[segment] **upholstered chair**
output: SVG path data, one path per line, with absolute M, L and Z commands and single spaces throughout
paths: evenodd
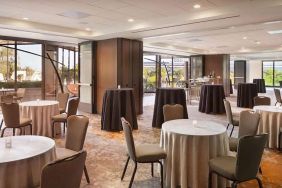
M 130 181 L 129 188 L 131 188 L 137 168 L 138 163 L 151 163 L 151 169 L 152 177 L 154 173 L 153 164 L 155 163 L 159 163 L 161 168 L 161 187 L 163 187 L 163 166 L 161 160 L 166 158 L 166 152 L 158 145 L 149 144 L 135 145 L 132 133 L 132 128 L 130 124 L 123 118 L 121 118 L 126 144 L 127 146 L 128 156 L 122 175 L 121 179 L 122 181 L 126 172 L 129 161 L 131 159 L 135 164 L 134 170 Z
M 24 88 L 18 88 L 15 94 L 14 99 L 16 101 L 20 101 L 21 102 L 25 95 L 26 89 Z
M 269 97 L 261 96 L 257 96 L 255 97 L 254 98 L 254 106 L 265 105 L 270 105 L 271 103 L 271 99 Z
M 13 95 L 2 95 L 0 98 L 0 102 L 3 103 L 13 103 L 14 99 L 13 100 Z M 4 121 L 3 117 L 0 124 L 0 131 L 1 129 Z
M 69 117 L 68 117 L 67 121 L 68 127 L 66 134 L 66 138 L 65 147 L 63 148 L 56 148 L 57 159 L 58 158 L 63 158 L 70 155 L 82 150 L 84 145 L 87 130 L 89 122 L 89 118 L 85 116 L 81 115 L 73 115 Z M 90 183 L 90 181 L 86 167 L 87 166 L 84 166 L 84 170 L 87 182 Z
M 59 103 L 59 108 L 60 114 L 63 113 L 67 112 L 66 111 L 66 109 L 69 97 L 69 93 L 58 93 L 57 96 L 57 100 Z
M 225 178 L 232 181 L 232 188 L 236 188 L 239 183 L 251 180 L 256 179 L 258 183 L 260 188 L 264 187 L 263 186 L 261 181 L 257 175 L 258 173 L 261 160 L 264 150 L 264 148 L 267 142 L 268 136 L 269 135 L 265 134 L 260 135 L 250 136 L 245 136 L 240 138 L 236 157 L 230 156 L 221 156 L 210 160 L 209 163 L 210 170 L 209 175 L 209 188 L 212 188 L 212 174 L 216 174 Z
M 235 126 L 239 126 L 239 120 L 235 119 L 233 116 L 232 110 L 231 107 L 230 102 L 225 99 L 223 100 L 224 102 L 224 104 L 226 112 L 227 119 L 228 123 L 227 125 L 227 129 L 230 127 L 228 126 L 232 126 L 231 133 L 230 132 L 230 137 L 231 137 Z
M 41 174 L 41 179 L 40 188 L 79 188 L 80 186 L 83 170 L 87 154 L 86 151 L 80 151 L 73 155 L 60 159 L 54 161 L 44 166 L 44 167 Z
M 67 118 L 72 115 L 76 115 L 79 103 L 79 98 L 73 98 L 69 100 L 68 105 L 68 109 L 66 113 L 61 113 L 63 114 L 56 115 L 52 117 L 52 136 L 54 139 L 55 135 L 55 123 L 63 123 L 64 132 L 65 132 L 65 128 L 67 125 L 66 126 L 67 120 Z
M 282 103 L 281 94 L 280 89 L 278 89 L 274 88 L 274 93 L 276 98 L 276 102 L 275 105 L 279 104 L 281 107 Z
M 183 106 L 179 104 L 175 104 L 171 105 L 172 104 L 167 104 L 163 106 L 163 112 L 164 118 L 164 122 L 177 119 L 182 119 L 184 118 L 184 114 L 183 110 L 184 112 Z
M 7 128 L 12 128 L 13 130 L 13 135 L 15 135 L 15 129 L 19 129 L 21 135 L 21 128 L 28 126 L 30 127 L 30 131 L 32 135 L 32 120 L 28 118 L 24 118 L 20 117 L 19 106 L 19 104 L 17 103 L 1 103 L 1 106 L 4 120 L 5 124 L 6 127 L 2 130 L 1 137 L 3 137 L 4 133 Z

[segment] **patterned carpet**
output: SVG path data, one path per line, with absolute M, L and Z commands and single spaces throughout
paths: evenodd
M 91 180 L 91 184 L 87 184 L 84 176 L 80 187 L 87 188 L 93 187 L 98 188 L 115 188 L 128 187 L 128 186 L 133 168 L 133 162 L 129 163 L 128 169 L 123 182 L 120 178 L 126 159 L 125 153 L 126 153 L 124 140 L 122 132 L 107 132 L 101 130 L 100 119 L 100 115 L 94 115 L 84 114 L 90 117 L 90 124 L 87 135 L 85 147 L 88 153 L 86 165 L 88 169 Z M 266 150 L 263 159 L 262 165 L 263 175 L 261 177 L 265 188 L 282 188 L 282 154 L 277 151 L 270 150 Z M 144 114 L 138 117 L 139 130 L 134 131 L 134 137 L 136 144 L 141 143 L 159 143 L 160 135 L 160 130 L 151 127 L 151 123 L 153 111 L 153 106 L 148 106 L 144 107 Z M 150 164 L 142 164 L 138 166 L 133 187 L 160 187 L 159 173 L 155 172 L 155 177 L 152 178 L 150 174 Z M 226 125 L 225 115 L 209 115 L 198 112 L 198 104 L 188 106 L 189 117 L 195 119 L 204 119 L 218 122 Z M 250 181 L 245 183 L 241 183 L 239 187 L 242 188 L 252 188 L 258 187 L 255 181 Z M 61 145 L 65 139 L 63 137 L 56 140 L 57 144 Z M 241 111 L 238 109 L 234 109 L 234 111 Z M 237 129 L 234 134 L 235 136 L 237 133 Z

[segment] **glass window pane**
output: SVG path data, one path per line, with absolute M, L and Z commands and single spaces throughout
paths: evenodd
M 145 55 L 144 53 L 143 60 L 143 82 L 144 92 L 154 92 L 156 88 L 156 55 Z
M 14 88 L 15 86 L 15 50 L 13 49 L 6 48 L 2 46 L 2 48 L 0 45 L 0 87 L 7 88 Z M 14 41 L 0 40 L 0 44 L 4 44 L 5 46 L 15 48 L 15 43 Z
M 272 86 L 273 84 L 273 61 L 263 61 L 263 77 L 265 80 L 265 84 L 268 86 Z
M 181 57 L 174 57 L 173 60 L 173 83 L 175 87 L 177 82 L 186 80 L 186 65 L 185 65 L 188 61 L 189 63 L 189 58 Z
M 275 80 L 274 85 L 276 86 L 280 86 L 279 80 L 280 81 L 282 81 L 282 61 L 275 61 L 274 66 L 275 66 L 274 69 L 274 78 Z
M 171 87 L 172 85 L 172 56 L 165 55 L 161 55 L 161 87 Z

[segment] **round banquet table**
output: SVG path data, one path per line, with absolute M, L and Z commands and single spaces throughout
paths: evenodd
M 56 158 L 55 148 L 55 144 L 54 140 L 46 137 L 38 136 L 15 136 L 11 137 L 12 143 L 12 148 L 5 148 L 5 140 L 8 137 L 0 138 L 0 188 L 25 188 L 36 187 L 40 185 L 41 172 L 44 165 L 52 161 Z
M 137 119 L 136 115 L 134 97 L 132 88 L 121 88 L 119 89 L 115 88 L 113 89 L 107 89 L 104 95 L 103 100 L 103 104 L 101 118 L 101 123 L 102 127 L 101 128 L 102 130 L 113 131 L 122 131 L 121 117 L 123 117 L 130 123 L 133 128 L 134 129 L 138 129 Z
M 258 131 L 259 134 L 263 133 L 267 133 L 269 134 L 268 145 L 269 148 L 278 148 L 278 144 L 279 138 L 278 140 L 279 134 L 279 130 L 281 126 L 282 128 L 282 109 L 281 107 L 271 106 L 262 105 L 260 106 L 255 106 L 253 109 L 261 114 L 260 122 L 259 126 Z
M 40 100 L 38 101 L 31 101 L 23 102 L 19 104 L 20 108 L 20 113 L 21 117 L 25 118 L 29 118 L 32 119 L 32 127 L 33 135 L 38 135 L 43 136 L 52 137 L 52 134 L 51 117 L 59 114 L 59 105 L 58 101 L 44 100 Z M 55 126 L 55 130 L 56 134 L 60 134 L 60 126 Z M 24 131 L 26 134 L 30 134 L 30 130 L 28 128 L 24 128 Z
M 225 99 L 225 95 L 223 85 L 219 85 L 207 84 L 206 85 L 202 85 L 201 90 L 199 106 L 199 111 L 205 113 L 210 114 L 220 114 L 225 113 L 224 102 L 223 104 L 223 99 Z
M 258 93 L 266 93 L 265 80 L 263 79 L 253 79 L 253 83 L 257 84 Z
M 167 104 L 179 104 L 183 106 L 184 112 L 184 119 L 188 119 L 188 115 L 186 103 L 186 97 L 185 90 L 181 88 L 157 88 L 156 91 L 154 107 L 154 111 L 153 115 L 152 126 L 153 127 L 161 128 L 164 121 L 163 110 L 163 106 Z
M 217 123 L 209 121 L 197 121 L 197 126 L 192 125 L 192 120 L 184 119 L 179 120 L 173 120 L 164 123 L 162 127 L 160 142 L 161 147 L 165 149 L 167 153 L 167 157 L 164 161 L 164 180 L 167 187 L 175 187 L 179 186 L 183 187 L 204 188 L 208 188 L 208 181 L 209 167 L 208 163 L 211 158 L 229 154 L 229 149 L 228 136 L 226 132 L 226 127 Z M 226 187 L 227 182 L 223 177 L 213 176 L 213 187 Z
M 258 96 L 257 84 L 251 83 L 240 83 L 238 84 L 237 101 L 237 107 L 252 108 L 253 108 L 254 104 L 254 100 L 253 102 L 254 97 Z

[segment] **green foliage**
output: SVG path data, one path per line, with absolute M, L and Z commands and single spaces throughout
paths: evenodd
M 25 81 L 21 82 L 17 82 L 17 87 L 20 88 L 40 88 L 42 84 L 42 82 L 40 81 Z M 15 82 L 0 82 L 0 88 L 14 88 L 15 84 Z

